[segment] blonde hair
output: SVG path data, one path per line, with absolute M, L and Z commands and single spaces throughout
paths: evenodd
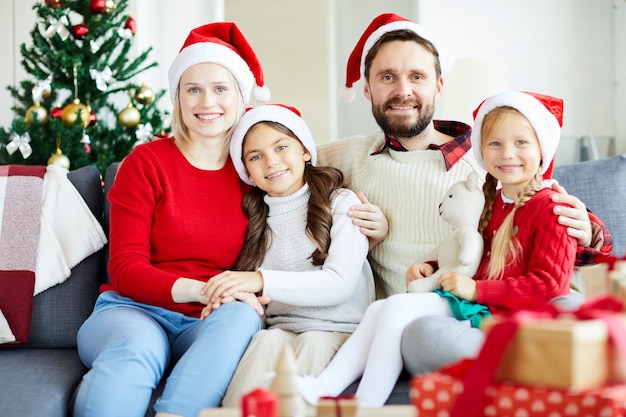
M 514 227 L 514 219 L 517 209 L 521 207 L 538 191 L 542 188 L 542 177 L 539 170 L 527 187 L 519 192 L 514 199 L 514 207 L 497 231 L 492 241 L 491 248 L 491 255 L 488 267 L 488 279 L 502 279 L 504 268 L 518 261 L 522 254 L 522 247 L 515 235 L 517 231 Z M 485 196 L 485 203 L 479 225 L 480 232 L 485 236 L 486 230 L 492 215 L 492 210 L 496 197 L 497 179 L 488 172 L 482 189 Z M 508 115 L 515 114 L 525 117 L 519 111 L 511 107 L 503 106 L 494 109 L 485 116 L 482 126 L 481 133 L 482 138 L 487 137 L 496 123 Z
M 190 141 L 189 129 L 188 126 L 184 124 L 180 102 L 180 86 L 177 86 L 176 98 L 173 106 L 171 124 L 171 132 L 175 140 L 179 140 L 184 143 Z M 237 122 L 243 114 L 245 109 L 244 106 L 242 94 L 238 83 L 233 74 L 226 68 L 228 74 L 232 82 L 235 86 L 236 93 L 238 98 L 237 102 L 237 110 L 236 108 L 237 115 L 236 120 L 226 133 L 226 138 L 229 142 Z

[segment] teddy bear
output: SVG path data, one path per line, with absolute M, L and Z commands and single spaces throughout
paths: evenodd
M 451 233 L 442 241 L 427 255 L 416 262 L 421 263 L 428 261 L 437 261 L 439 268 L 433 275 L 413 280 L 408 285 L 408 292 L 428 292 L 440 288 L 438 281 L 441 274 L 455 271 L 473 277 L 477 270 L 481 261 L 483 250 L 483 237 L 477 229 L 485 202 L 484 194 L 481 188 L 481 183 L 478 173 L 471 172 L 465 181 L 456 182 L 449 188 L 439 206 L 439 212 L 441 216 L 451 227 Z

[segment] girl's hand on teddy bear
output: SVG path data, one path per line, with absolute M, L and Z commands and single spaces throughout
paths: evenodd
M 449 272 L 441 275 L 439 279 L 439 284 L 443 290 L 451 293 L 462 299 L 475 302 L 477 299 L 476 281 L 470 277 L 457 272 Z
M 408 269 L 406 273 L 406 282 L 407 288 L 413 280 L 422 278 L 430 276 L 435 272 L 434 268 L 431 264 L 425 263 L 413 263 Z

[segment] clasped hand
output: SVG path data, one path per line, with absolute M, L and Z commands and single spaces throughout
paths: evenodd
M 261 273 L 257 271 L 250 272 L 244 271 L 226 271 L 213 277 L 204 285 L 200 291 L 200 295 L 205 299 L 207 306 L 201 311 L 201 319 L 207 318 L 212 311 L 217 309 L 223 304 L 237 300 L 246 303 L 256 311 L 259 315 L 263 315 L 264 311 L 263 306 L 269 303 L 269 298 L 264 296 L 258 296 L 255 294 L 263 290 L 263 278 Z

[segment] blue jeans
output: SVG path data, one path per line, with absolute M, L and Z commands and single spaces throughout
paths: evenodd
M 79 355 L 84 364 L 90 369 L 84 377 L 77 395 L 74 410 L 75 417 L 105 416 L 110 417 L 143 417 L 150 403 L 152 393 L 168 368 L 173 365 L 162 395 L 154 405 L 154 410 L 192 417 L 196 417 L 202 408 L 219 406 L 238 363 L 252 337 L 260 328 L 260 319 L 253 309 L 241 302 L 225 303 L 204 321 L 162 308 L 135 302 L 112 291 L 100 294 L 92 314 L 79 329 L 77 340 Z

